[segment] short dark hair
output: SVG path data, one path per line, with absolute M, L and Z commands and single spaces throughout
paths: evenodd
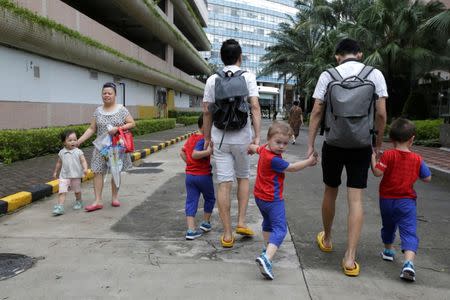
M 397 118 L 391 123 L 391 127 L 389 132 L 389 136 L 392 141 L 401 142 L 405 142 L 407 141 L 416 134 L 416 128 L 414 123 L 407 119 L 403 118 Z
M 116 88 L 116 84 L 112 82 L 107 82 L 103 85 L 102 90 L 106 88 L 111 88 L 113 89 L 115 94 L 117 94 Z
M 235 65 L 239 58 L 242 53 L 242 51 L 241 47 L 237 41 L 233 39 L 229 39 L 225 41 L 222 44 L 220 51 L 221 59 L 225 66 L 226 65 Z
M 67 138 L 72 134 L 75 133 L 75 134 L 77 133 L 73 130 L 70 129 L 68 130 L 63 131 L 60 135 L 60 139 L 63 144 Z
M 361 50 L 359 43 L 355 40 L 348 38 L 346 38 L 342 40 L 336 45 L 335 51 L 335 55 L 342 55 L 353 54 L 357 55 L 356 54 L 362 51 Z
M 198 128 L 202 128 L 203 126 L 203 114 L 202 112 L 199 116 L 198 121 Z
M 293 100 L 293 105 L 297 106 L 301 103 L 299 101 L 295 100 L 294 102 Z

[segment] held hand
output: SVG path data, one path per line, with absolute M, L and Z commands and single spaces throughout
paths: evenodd
M 118 127 L 110 127 L 112 128 L 108 129 L 108 133 L 111 135 L 115 135 L 118 131 Z
M 314 147 L 312 147 L 308 146 L 307 153 L 307 155 L 306 155 L 308 158 L 315 153 L 316 153 Z
M 308 160 L 310 160 L 310 166 L 313 166 L 317 164 L 319 159 L 318 157 L 318 153 L 314 151 L 312 155 L 310 156 L 309 156 Z
M 261 137 L 257 136 L 253 139 L 252 144 L 259 146 L 260 144 L 260 138 Z
M 84 169 L 83 172 L 84 177 L 88 177 L 87 176 L 89 172 L 88 169 Z
M 204 150 L 208 149 L 208 148 L 212 143 L 210 139 L 205 138 L 204 146 Z
M 214 147 L 213 148 L 213 144 L 211 141 L 208 145 L 208 148 L 207 148 L 209 155 L 212 155 L 214 151 L 213 149 Z
M 256 154 L 256 150 L 258 147 L 258 145 L 254 144 L 250 144 L 248 147 L 247 152 L 249 155 L 253 155 Z

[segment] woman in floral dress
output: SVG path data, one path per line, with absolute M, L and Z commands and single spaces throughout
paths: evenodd
M 298 137 L 300 128 L 303 123 L 303 114 L 302 110 L 299 106 L 299 101 L 293 101 L 293 106 L 290 110 L 289 115 L 289 124 L 292 129 L 294 133 L 292 137 L 292 144 L 295 144 L 297 137 Z
M 116 84 L 108 82 L 104 84 L 102 90 L 102 95 L 103 105 L 98 107 L 95 111 L 90 126 L 78 140 L 79 145 L 91 137 L 95 133 L 99 136 L 107 132 L 111 135 L 116 134 L 120 126 L 123 130 L 132 129 L 135 125 L 135 121 L 127 109 L 120 104 L 116 104 Z M 91 162 L 91 167 L 94 174 L 94 186 L 95 202 L 84 209 L 88 212 L 98 210 L 103 208 L 102 199 L 103 179 L 108 168 L 104 158 L 94 146 Z M 112 196 L 111 205 L 114 207 L 119 207 L 120 203 L 118 199 L 118 189 L 115 184 L 111 181 L 112 191 Z M 132 165 L 129 153 L 125 153 L 123 161 L 123 170 L 129 169 Z

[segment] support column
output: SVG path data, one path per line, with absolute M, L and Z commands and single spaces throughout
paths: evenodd
M 165 3 L 166 6 L 165 9 L 168 21 L 172 24 L 174 23 L 174 8 L 173 4 L 171 0 L 166 0 Z M 174 52 L 173 48 L 169 45 L 167 43 L 165 51 L 165 61 L 170 65 L 168 66 L 173 66 L 174 60 Z

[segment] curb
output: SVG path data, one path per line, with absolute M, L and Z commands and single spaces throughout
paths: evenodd
M 0 199 L 0 215 L 12 213 L 21 208 L 31 203 L 42 199 L 58 192 L 59 188 L 59 180 L 56 179 L 43 184 L 34 185 L 25 191 L 21 191 L 17 193 L 6 196 Z M 193 131 L 181 136 L 166 141 L 157 145 L 154 145 L 149 148 L 138 150 L 131 154 L 131 162 L 137 161 L 161 150 L 169 146 L 186 139 L 198 131 Z M 86 177 L 82 178 L 82 182 L 88 181 L 94 177 L 94 174 L 90 168 Z

